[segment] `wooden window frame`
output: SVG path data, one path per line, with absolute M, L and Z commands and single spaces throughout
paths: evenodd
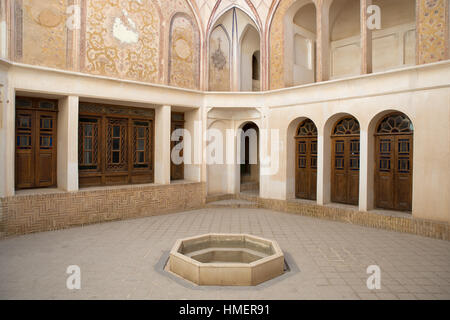
M 155 113 L 153 109 L 149 109 L 101 104 L 80 102 L 80 106 L 79 119 L 98 119 L 98 168 L 90 169 L 83 169 L 79 162 L 79 183 L 80 187 L 142 184 L 149 183 L 154 183 L 155 160 L 154 155 L 155 133 Z M 148 168 L 139 168 L 135 167 L 135 154 L 137 145 L 134 140 L 135 122 L 148 123 L 148 134 L 147 138 L 148 142 L 144 146 Z M 111 120 L 121 122 L 121 151 L 126 148 L 125 152 L 121 157 L 121 165 L 116 165 L 107 161 L 110 158 L 112 162 L 112 153 L 111 153 L 108 159 L 108 152 L 112 152 L 112 134 L 108 138 L 108 130 L 111 126 Z M 84 146 L 80 143 L 79 148 L 79 155 L 83 150 Z M 108 147 L 108 139 L 111 139 L 110 143 Z M 79 133 L 79 141 L 81 141 L 80 132 Z M 79 121 L 79 131 L 80 125 L 82 121 Z

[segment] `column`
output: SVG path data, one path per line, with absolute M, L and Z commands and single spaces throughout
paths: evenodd
M 330 74 L 329 32 L 329 17 L 330 1 L 326 0 L 318 0 L 316 4 L 316 23 L 317 27 L 316 52 L 316 58 L 317 62 L 316 69 L 316 82 L 324 81 L 329 80 Z
M 317 194 L 316 199 L 318 205 L 324 205 L 331 202 L 331 190 L 330 186 L 331 176 L 331 139 L 329 135 L 323 133 L 330 132 L 322 127 L 321 129 L 318 125 L 318 154 L 317 165 L 318 163 L 317 172 Z M 328 128 L 329 126 L 325 127 Z
M 372 0 L 360 0 L 361 19 L 360 23 L 361 29 L 361 74 L 367 74 L 372 73 L 372 31 L 367 28 L 367 22 L 368 18 L 367 7 L 372 4 Z
M 69 96 L 59 100 L 57 128 L 57 182 L 58 188 L 68 191 L 77 191 L 79 187 L 78 182 L 78 133 L 79 111 L 79 96 Z
M 170 170 L 171 160 L 170 156 L 171 150 L 170 151 L 171 143 L 171 106 L 166 105 L 157 108 L 155 118 L 155 167 L 155 183 L 160 184 L 170 184 Z
M 373 140 L 368 135 L 368 130 L 360 130 L 360 151 L 359 194 L 359 211 L 368 211 L 373 209 L 374 168 L 374 149 Z
M 13 196 L 15 192 L 15 177 L 14 173 L 15 151 L 15 97 L 14 88 L 8 87 L 6 83 L 0 83 L 0 197 L 4 197 Z

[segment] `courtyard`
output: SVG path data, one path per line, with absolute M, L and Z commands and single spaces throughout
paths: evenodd
M 0 241 L 0 299 L 272 299 L 450 299 L 450 242 L 408 234 L 301 216 L 262 209 L 240 208 L 206 208 L 192 211 L 96 224 L 68 229 L 11 237 Z M 212 232 L 217 233 L 248 233 L 277 241 L 284 252 L 288 270 L 281 276 L 254 287 L 215 287 L 197 286 L 163 270 L 172 247 L 176 239 Z M 66 288 L 67 268 L 71 265 L 78 265 L 81 271 L 81 290 L 70 290 Z M 369 290 L 366 284 L 369 275 L 366 271 L 369 265 L 378 265 L 381 270 L 381 289 Z

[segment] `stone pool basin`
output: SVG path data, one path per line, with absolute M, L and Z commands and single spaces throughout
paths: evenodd
M 228 286 L 254 286 L 283 274 L 284 270 L 284 256 L 278 244 L 274 241 L 247 234 L 206 234 L 198 236 L 177 240 L 170 253 L 168 269 L 179 276 L 196 284 L 201 285 Z

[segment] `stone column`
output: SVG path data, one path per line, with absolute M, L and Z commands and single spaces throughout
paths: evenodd
M 57 128 L 57 182 L 58 188 L 68 191 L 77 191 L 79 187 L 78 184 L 79 179 L 78 170 L 78 133 L 79 111 L 79 96 L 69 96 L 59 100 Z
M 450 55 L 449 50 L 449 0 L 430 0 L 428 1 L 416 1 L 416 43 L 417 41 L 416 48 L 416 60 L 417 64 L 422 64 L 440 61 L 449 59 Z
M 325 129 L 318 127 L 319 130 L 318 135 L 318 141 L 317 178 L 317 193 L 316 197 L 317 204 L 322 205 L 329 203 L 331 198 L 330 190 L 331 166 L 331 139 L 328 133 L 327 126 Z
M 155 146 L 154 150 L 155 154 L 155 176 L 154 181 L 158 184 L 170 184 L 170 178 L 171 152 L 170 148 L 171 144 L 171 106 L 161 106 L 156 109 L 155 120 Z
M 2 82 L 0 78 L 0 197 L 14 196 L 15 190 L 15 177 L 14 173 L 15 151 L 15 96 L 14 89 L 8 86 L 6 82 Z
M 329 80 L 330 74 L 330 57 L 329 46 L 330 42 L 329 37 L 329 12 L 331 1 L 327 0 L 316 0 L 316 23 L 317 27 L 316 40 L 316 82 L 324 81 Z
M 372 31 L 367 28 L 367 22 L 368 18 L 367 7 L 372 5 L 372 0 L 360 0 L 360 8 L 361 16 L 360 14 L 361 22 L 360 20 L 361 34 L 361 74 L 368 74 L 372 73 Z
M 360 130 L 360 155 L 359 188 L 359 211 L 367 211 L 373 209 L 373 194 L 374 182 L 373 184 L 374 168 L 374 153 L 373 151 L 374 147 L 372 139 L 369 139 L 368 130 Z

